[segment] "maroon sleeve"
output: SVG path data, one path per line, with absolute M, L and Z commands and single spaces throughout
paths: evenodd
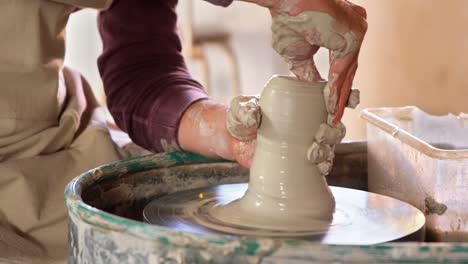
M 181 52 L 181 44 L 176 31 L 176 20 L 175 7 L 178 0 L 114 0 L 113 6 L 99 15 L 99 28 L 103 43 L 103 52 L 98 61 L 99 69 L 103 80 L 106 93 L 108 106 L 118 126 L 123 130 L 128 133 L 134 142 L 143 147 L 158 152 L 165 151 L 178 147 L 177 138 L 177 131 L 180 120 L 184 112 L 193 102 L 208 97 L 200 84 L 192 79 L 186 68 Z
M 227 7 L 228 6 L 234 1 L 232 0 L 206 0 L 206 1 L 216 5 Z

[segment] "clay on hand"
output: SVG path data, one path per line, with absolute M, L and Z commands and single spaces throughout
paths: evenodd
M 328 82 L 325 93 L 327 109 L 331 126 L 338 124 L 342 117 L 351 91 L 352 83 L 356 72 L 359 52 L 365 34 L 367 30 L 366 13 L 365 9 L 361 7 L 344 0 L 256 0 L 257 4 L 269 7 L 273 17 L 273 47 L 280 55 L 284 57 L 290 66 L 290 70 L 301 80 L 312 81 L 322 80 L 314 62 L 313 57 L 320 47 L 324 47 L 330 50 L 330 70 L 328 76 Z
M 256 138 L 257 128 L 259 128 L 261 121 L 261 112 L 259 104 L 259 97 L 255 96 L 245 96 L 241 95 L 236 97 L 232 99 L 229 110 L 227 116 L 226 125 L 228 130 L 233 137 L 241 141 L 246 141 L 251 140 Z
M 311 162 L 317 164 L 318 170 L 321 175 L 327 175 L 331 170 L 333 163 L 334 156 L 334 151 L 335 145 L 341 142 L 344 137 L 346 133 L 346 128 L 340 121 L 337 125 L 321 124 L 319 128 L 314 137 L 315 140 L 309 148 L 307 152 L 307 159 Z
M 250 168 L 256 145 L 257 128 L 259 128 L 261 121 L 261 110 L 259 104 L 259 97 L 255 96 L 244 96 L 240 95 L 232 99 L 226 118 L 226 127 L 229 134 L 233 137 L 232 146 L 234 158 L 244 167 Z
M 360 91 L 357 89 L 352 89 L 350 95 L 348 99 L 347 106 L 349 108 L 355 109 L 360 102 Z
M 229 160 L 234 160 L 243 166 L 248 168 L 250 167 L 256 141 L 252 138 L 241 141 L 233 137 L 228 130 L 226 125 L 228 117 L 229 109 L 226 105 L 222 104 L 210 99 L 206 99 L 194 103 L 188 108 L 182 117 L 179 125 L 178 136 L 179 145 L 185 151 L 195 152 L 211 158 L 221 158 Z M 251 129 L 255 131 L 253 137 L 256 137 L 256 128 L 254 124 Z M 251 132 L 245 134 L 251 134 Z

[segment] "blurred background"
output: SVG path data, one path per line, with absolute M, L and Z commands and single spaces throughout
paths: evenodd
M 365 139 L 365 124 L 359 117 L 359 113 L 363 108 L 374 107 L 415 105 L 432 114 L 440 114 L 468 112 L 468 14 L 468 0 L 452 0 L 448 1 L 436 0 L 353 0 L 367 9 L 369 28 L 361 53 L 354 86 L 361 90 L 361 105 L 355 110 L 347 109 L 343 121 L 347 127 L 347 140 Z M 212 96 L 227 103 L 231 97 L 240 94 L 258 94 L 272 74 L 289 74 L 287 66 L 271 47 L 270 16 L 266 9 L 250 4 L 235 1 L 229 8 L 216 7 L 200 0 L 182 0 L 178 6 L 179 26 L 184 48 L 184 55 L 194 78 L 201 82 Z M 66 64 L 78 70 L 88 79 L 101 102 L 105 102 L 102 85 L 96 65 L 96 61 L 102 49 L 96 22 L 97 12 L 92 10 L 82 10 L 72 15 L 67 28 L 67 45 Z M 328 67 L 328 53 L 322 49 L 316 57 L 316 62 L 323 77 L 327 77 Z

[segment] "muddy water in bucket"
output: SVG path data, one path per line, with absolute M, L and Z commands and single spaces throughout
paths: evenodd
M 147 205 L 143 212 L 145 221 L 177 230 L 198 233 L 218 233 L 262 237 L 299 237 L 303 239 L 332 244 L 372 244 L 395 240 L 416 232 L 424 223 L 424 217 L 416 208 L 399 201 L 383 196 L 355 190 L 335 187 L 329 188 L 324 177 L 319 171 L 316 165 L 306 159 L 307 148 L 314 142 L 314 136 L 320 125 L 326 123 L 327 115 L 325 108 L 323 94 L 324 83 L 308 83 L 299 81 L 293 78 L 276 76 L 271 79 L 262 93 L 260 104 L 262 111 L 262 124 L 258 131 L 257 147 L 251 171 L 249 184 L 231 184 L 183 191 L 170 194 L 157 199 Z

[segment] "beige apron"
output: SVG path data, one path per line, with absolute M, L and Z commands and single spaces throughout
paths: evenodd
M 103 9 L 110 5 L 111 0 L 0 0 L 0 178 L 0 263 L 18 260 L 22 262 L 36 262 L 42 257 L 52 257 L 56 259 L 64 259 L 66 252 L 67 229 L 66 222 L 67 215 L 63 197 L 64 188 L 70 180 L 86 170 L 124 157 L 125 155 L 112 141 L 104 121 L 104 115 L 98 106 L 89 86 L 79 74 L 63 67 L 64 49 L 64 30 L 69 16 L 76 7 L 89 7 Z

